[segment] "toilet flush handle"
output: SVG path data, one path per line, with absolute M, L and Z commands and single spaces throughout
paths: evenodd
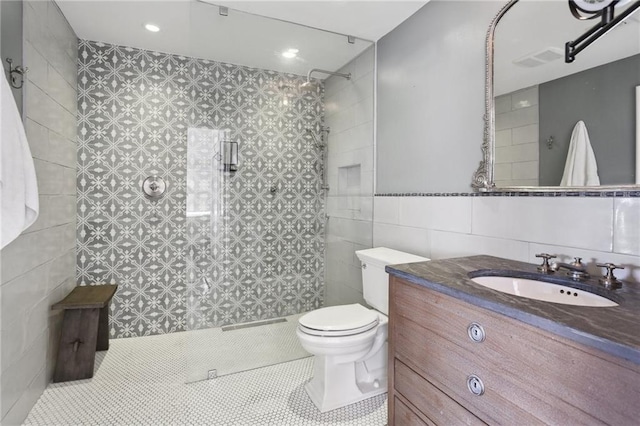
M 366 263 L 362 263 L 362 269 L 366 269 L 367 268 L 367 264 Z

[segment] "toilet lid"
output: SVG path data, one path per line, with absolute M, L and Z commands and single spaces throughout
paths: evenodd
M 344 305 L 328 307 L 312 311 L 304 315 L 298 320 L 303 329 L 310 334 L 333 335 L 342 335 L 353 334 L 363 332 L 375 327 L 378 323 L 379 317 L 378 313 L 359 304 L 352 304 L 350 305 Z

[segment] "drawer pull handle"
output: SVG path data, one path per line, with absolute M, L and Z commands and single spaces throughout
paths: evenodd
M 484 394 L 484 385 L 482 381 L 478 376 L 474 375 L 470 375 L 467 379 L 467 384 L 469 391 L 473 394 L 477 396 L 480 396 Z
M 468 327 L 468 334 L 470 338 L 473 342 L 480 343 L 484 341 L 486 337 L 486 336 L 485 332 L 483 328 L 480 324 L 473 322 L 475 323 L 471 323 Z

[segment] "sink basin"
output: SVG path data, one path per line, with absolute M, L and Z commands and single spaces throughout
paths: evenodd
M 608 307 L 619 306 L 616 302 L 601 296 L 585 291 L 562 285 L 532 279 L 507 277 L 501 276 L 480 276 L 471 279 L 474 282 L 482 286 L 505 293 L 526 298 L 555 303 L 570 305 L 596 307 Z

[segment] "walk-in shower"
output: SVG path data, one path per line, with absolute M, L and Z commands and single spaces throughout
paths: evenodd
M 101 39 L 111 26 L 80 41 L 78 91 L 78 284 L 115 283 L 120 287 L 112 302 L 110 333 L 112 338 L 133 337 L 186 331 L 184 340 L 189 382 L 306 356 L 295 337 L 296 315 L 324 306 L 329 151 L 325 81 L 312 78 L 316 76 L 351 80 L 352 74 L 339 69 L 372 45 L 359 39 L 352 45 L 345 36 L 232 10 L 224 17 L 217 8 L 203 2 L 160 2 L 168 16 L 188 17 L 187 35 L 163 47 L 159 36 L 122 41 L 126 28 L 114 32 L 112 39 Z M 144 8 L 129 2 L 64 2 L 66 7 L 86 16 L 129 16 L 131 22 L 145 22 Z M 147 176 L 156 176 L 167 184 L 163 198 L 146 198 L 140 187 Z M 284 58 L 280 52 L 294 48 L 299 51 L 297 58 Z M 219 40 L 237 40 L 232 49 Z M 172 28 L 162 28 L 158 35 L 169 33 Z M 345 139 L 344 126 L 336 131 Z

